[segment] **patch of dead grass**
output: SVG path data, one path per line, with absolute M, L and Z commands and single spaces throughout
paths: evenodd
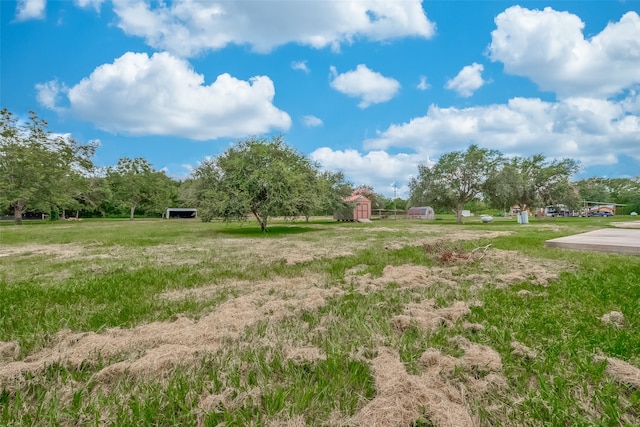
M 625 319 L 623 313 L 616 311 L 612 311 L 605 314 L 599 319 L 604 323 L 612 326 L 616 328 L 623 328 L 625 325 Z
M 378 356 L 371 361 L 377 393 L 376 397 L 368 403 L 353 417 L 351 425 L 370 426 L 408 426 L 425 416 L 440 427 L 454 427 L 475 426 L 479 424 L 479 420 L 471 412 L 466 399 L 466 394 L 470 389 L 476 394 L 485 393 L 496 387 L 504 387 L 507 383 L 501 373 L 502 366 L 499 354 L 486 346 L 472 343 L 460 336 L 454 340 L 464 351 L 462 359 L 446 355 L 435 349 L 427 349 L 420 358 L 424 371 L 419 375 L 410 375 L 400 360 L 398 352 L 394 349 L 384 347 L 378 348 Z M 457 367 L 468 373 L 465 377 L 466 384 L 458 383 L 451 375 Z M 489 372 L 484 377 L 478 377 L 478 371 Z
M 326 356 L 321 352 L 319 348 L 311 346 L 307 346 L 303 347 L 286 347 L 284 350 L 284 356 L 286 360 L 291 360 L 297 362 L 311 362 L 321 360 L 325 360 Z
M 514 341 L 510 343 L 512 349 L 513 349 L 511 353 L 513 356 L 531 359 L 535 359 L 538 355 L 537 351 L 532 349 L 521 343 L 517 341 Z
M 396 316 L 392 318 L 392 323 L 397 330 L 403 331 L 414 325 L 426 330 L 432 330 L 442 326 L 451 327 L 457 320 L 471 312 L 466 302 L 462 301 L 455 301 L 451 307 L 436 308 L 434 300 L 426 300 L 419 303 L 411 303 L 405 307 L 404 314 Z
M 315 310 L 325 304 L 327 298 L 342 293 L 340 289 L 334 288 L 328 289 L 315 287 L 322 280 L 318 277 L 279 279 L 257 283 L 237 282 L 236 286 L 249 289 L 246 294 L 223 303 L 211 313 L 197 320 L 181 317 L 171 322 L 154 322 L 129 329 L 113 328 L 100 333 L 76 333 L 64 331 L 57 334 L 54 345 L 29 356 L 22 361 L 13 361 L 0 366 L 0 383 L 20 382 L 23 372 L 37 373 L 53 362 L 78 367 L 84 363 L 91 363 L 99 358 L 106 361 L 116 356 L 128 355 L 126 359 L 103 368 L 95 377 L 99 381 L 110 383 L 116 378 L 127 376 L 149 378 L 165 376 L 178 366 L 188 365 L 204 354 L 214 352 L 221 348 L 226 340 L 239 338 L 245 328 L 263 320 L 278 321 L 290 316 L 298 315 L 306 310 Z
M 598 356 L 594 359 L 597 361 L 607 361 L 606 373 L 612 377 L 617 382 L 632 387 L 636 389 L 640 389 L 640 368 L 633 365 L 618 358 L 602 356 Z

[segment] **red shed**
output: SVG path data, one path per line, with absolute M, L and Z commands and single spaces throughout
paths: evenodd
M 341 221 L 359 221 L 363 220 L 368 221 L 371 217 L 371 209 L 372 203 L 370 199 L 362 195 L 355 194 L 343 199 L 345 205 L 343 209 L 338 209 L 334 214 L 334 219 Z

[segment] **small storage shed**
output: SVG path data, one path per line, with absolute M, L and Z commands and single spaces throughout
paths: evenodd
M 343 199 L 344 207 L 335 211 L 333 217 L 339 221 L 370 221 L 371 217 L 371 211 L 372 203 L 370 199 L 362 195 L 355 194 Z
M 435 213 L 432 207 L 425 206 L 423 207 L 411 207 L 407 212 L 407 219 L 435 220 Z
M 167 208 L 165 212 L 165 219 L 176 218 L 197 218 L 197 209 L 193 208 Z

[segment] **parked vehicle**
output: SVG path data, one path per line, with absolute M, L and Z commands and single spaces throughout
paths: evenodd
M 598 212 L 594 212 L 589 214 L 589 216 L 598 217 L 609 217 L 614 215 L 610 212 L 606 211 L 600 211 Z

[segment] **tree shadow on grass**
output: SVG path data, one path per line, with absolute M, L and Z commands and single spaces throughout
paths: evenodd
M 249 226 L 245 225 L 243 226 L 229 226 L 219 230 L 217 232 L 221 234 L 225 234 L 240 237 L 275 237 L 289 235 L 301 234 L 309 232 L 319 231 L 322 229 L 316 228 L 292 225 L 290 226 L 282 226 L 280 225 L 268 227 L 266 231 L 262 231 L 259 226 Z

